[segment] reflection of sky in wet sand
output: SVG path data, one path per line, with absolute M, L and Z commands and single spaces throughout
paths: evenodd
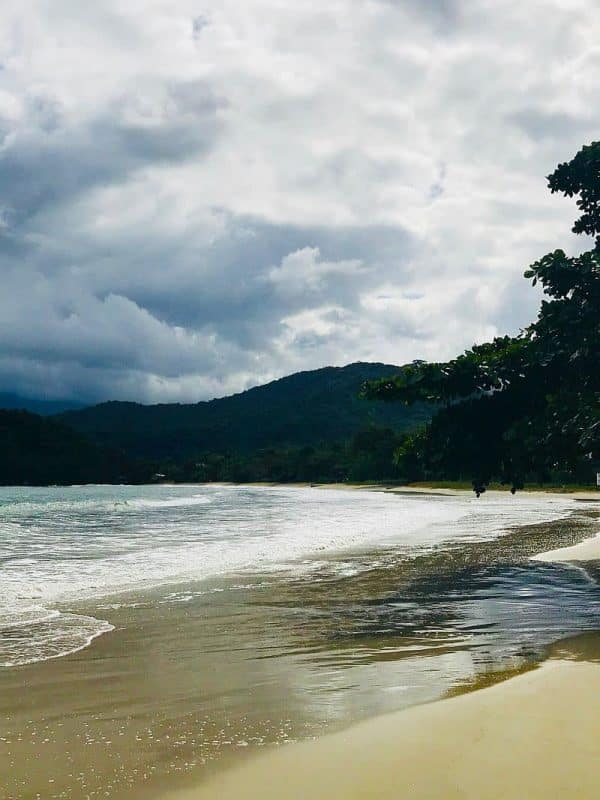
M 583 516 L 517 531 L 495 541 L 453 544 L 406 560 L 391 548 L 309 562 L 303 575 L 284 569 L 264 575 L 233 577 L 227 582 L 182 585 L 141 595 L 108 599 L 100 608 L 117 630 L 88 649 L 67 658 L 0 672 L 0 779 L 8 799 L 98 797 L 147 798 L 176 779 L 198 778 L 263 746 L 311 736 L 376 713 L 434 699 L 459 686 L 472 683 L 480 672 L 510 669 L 541 657 L 547 646 L 567 636 L 600 627 L 600 590 L 593 579 L 593 569 L 528 562 L 530 554 L 589 536 L 591 521 Z M 598 656 L 597 637 L 588 635 L 553 647 L 552 654 L 586 658 Z M 77 610 L 84 613 L 99 609 L 82 603 Z

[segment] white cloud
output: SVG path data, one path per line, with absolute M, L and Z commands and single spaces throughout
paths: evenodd
M 324 293 L 328 296 L 333 296 L 342 289 L 343 284 L 360 281 L 365 269 L 360 260 L 337 261 L 329 262 L 321 260 L 319 247 L 306 247 L 285 256 L 280 265 L 269 270 L 266 277 L 268 282 L 275 288 L 275 294 L 289 301 L 294 300 L 311 305 L 320 300 Z

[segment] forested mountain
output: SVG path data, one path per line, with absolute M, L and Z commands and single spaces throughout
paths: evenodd
M 390 365 L 357 363 L 341 368 L 332 367 L 296 374 L 233 396 L 192 405 L 168 404 L 148 406 L 127 402 L 112 402 L 46 417 L 19 410 L 0 410 L 0 484 L 131 483 L 155 480 L 192 481 L 229 480 L 316 481 L 386 479 L 395 477 L 394 452 L 402 443 L 404 433 L 429 420 L 431 407 L 423 403 L 409 408 L 360 400 L 358 391 L 365 380 L 375 380 L 400 369 Z
M 33 485 L 83 483 L 107 483 L 144 481 L 150 476 L 143 465 L 138 465 L 132 460 L 115 451 L 98 446 L 64 424 L 25 411 L 9 410 L 0 410 L 0 485 L 13 485 L 28 484 Z
M 194 459 L 205 453 L 230 453 L 247 454 L 266 448 L 302 447 L 345 442 L 367 427 L 391 428 L 396 432 L 407 431 L 430 418 L 429 405 L 422 403 L 409 408 L 399 405 L 364 401 L 358 397 L 361 384 L 399 371 L 399 367 L 375 363 L 356 363 L 341 368 L 331 367 L 295 374 L 229 397 L 193 404 L 175 404 L 145 405 L 129 402 L 109 402 L 60 415 L 57 419 L 99 443 L 119 448 L 134 456 L 153 459 Z

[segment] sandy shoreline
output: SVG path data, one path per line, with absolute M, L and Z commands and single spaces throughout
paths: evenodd
M 600 648 L 600 636 L 592 635 L 580 661 L 567 644 L 538 668 L 491 687 L 460 696 L 384 715 L 356 725 L 345 731 L 271 751 L 223 774 L 197 788 L 165 794 L 161 800 L 215 800 L 220 797 L 253 800 L 335 800 L 532 800 L 564 797 L 587 800 L 598 797 L 597 765 L 600 758 L 600 663 Z M 600 533 L 576 545 L 539 554 L 533 559 L 548 562 L 600 560 Z M 597 500 L 599 495 L 575 493 L 571 499 Z M 399 486 L 395 491 L 436 491 Z M 452 490 L 439 490 L 446 494 L 461 494 Z
M 550 660 L 540 668 L 496 686 L 456 698 L 417 707 L 362 723 L 343 733 L 326 736 L 318 741 L 289 746 L 248 762 L 197 789 L 165 795 L 163 800 L 204 800 L 226 798 L 297 800 L 342 800 L 493 800 L 548 800 L 561 797 L 590 799 L 598 797 L 597 765 L 600 754 L 599 720 L 600 706 L 600 667 L 592 664 Z
M 533 560 L 545 562 L 580 562 L 600 560 L 600 531 L 599 533 L 573 546 L 561 548 L 536 555 Z
M 433 495 L 453 497 L 475 497 L 472 489 L 457 489 L 435 486 L 393 485 L 385 483 L 378 484 L 368 483 L 282 483 L 266 482 L 251 482 L 243 484 L 224 484 L 235 486 L 249 486 L 283 488 L 311 488 L 325 490 L 370 491 L 404 495 L 416 494 L 421 495 Z M 522 490 L 517 495 L 537 495 L 570 499 L 582 502 L 600 502 L 600 490 L 578 491 L 554 491 L 535 488 Z M 485 492 L 481 499 L 490 496 L 506 497 L 509 492 L 508 487 L 504 490 L 490 489 Z

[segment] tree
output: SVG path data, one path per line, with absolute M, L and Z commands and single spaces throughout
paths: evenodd
M 577 206 L 582 212 L 572 231 L 596 237 L 593 249 L 571 258 L 558 249 L 535 262 L 524 276 L 542 285 L 545 296 L 536 321 L 516 337 L 498 337 L 493 342 L 475 346 L 455 359 L 445 363 L 415 362 L 396 376 L 364 384 L 363 393 L 367 397 L 411 404 L 421 401 L 437 403 L 439 409 L 426 429 L 405 441 L 397 455 L 399 464 L 430 478 L 469 477 L 478 496 L 493 477 L 511 485 L 513 493 L 532 477 L 542 481 L 559 469 L 576 476 L 590 471 L 590 463 L 600 460 L 600 236 L 600 141 L 584 147 L 570 162 L 560 164 L 547 180 L 551 191 L 578 197 Z

